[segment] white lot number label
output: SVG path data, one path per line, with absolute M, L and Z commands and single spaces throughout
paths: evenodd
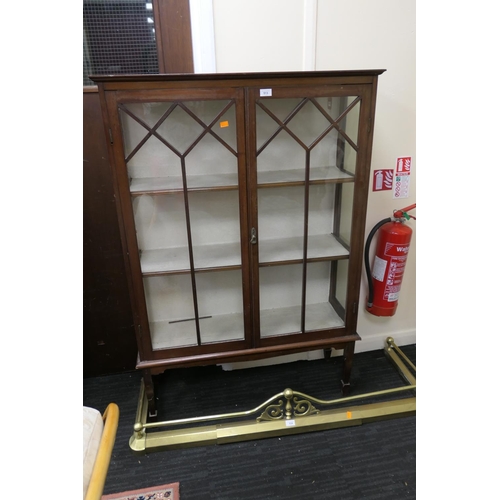
M 387 265 L 387 261 L 382 259 L 377 256 L 375 256 L 374 264 L 372 274 L 373 278 L 377 280 L 382 282 L 384 279 L 386 269 Z
M 272 89 L 260 89 L 260 97 L 268 97 L 272 96 Z

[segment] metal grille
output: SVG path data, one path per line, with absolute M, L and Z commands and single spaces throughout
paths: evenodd
M 83 85 L 95 85 L 88 75 L 119 74 L 143 74 L 159 72 L 152 4 L 150 0 L 83 0 Z

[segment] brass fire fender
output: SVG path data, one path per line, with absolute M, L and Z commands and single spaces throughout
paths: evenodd
M 393 337 L 387 337 L 384 352 L 408 384 L 400 387 L 327 401 L 318 399 L 288 388 L 270 398 L 256 408 L 246 411 L 200 417 L 147 423 L 148 407 L 143 382 L 141 386 L 134 431 L 129 442 L 132 451 L 140 453 L 167 448 L 173 449 L 195 446 L 229 443 L 358 425 L 372 421 L 416 415 L 416 368 L 395 343 Z M 383 395 L 399 393 L 404 391 L 411 391 L 412 397 L 390 401 L 331 409 L 319 410 L 316 406 L 327 407 Z M 196 426 L 205 422 L 227 421 L 223 423 L 201 426 Z M 226 422 L 252 416 L 259 415 L 251 420 Z M 171 428 L 165 431 L 148 432 L 157 428 Z M 191 425 L 196 425 L 179 429 L 171 427 Z

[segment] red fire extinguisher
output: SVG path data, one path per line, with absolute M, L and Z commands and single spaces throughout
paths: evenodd
M 393 217 L 384 219 L 375 225 L 369 234 L 365 248 L 365 266 L 369 288 L 366 307 L 367 311 L 376 316 L 393 316 L 396 311 L 412 234 L 412 229 L 404 223 L 411 218 L 417 219 L 406 212 L 415 208 L 416 203 L 403 209 L 394 211 Z M 380 233 L 372 269 L 370 269 L 369 254 L 372 239 L 380 228 Z

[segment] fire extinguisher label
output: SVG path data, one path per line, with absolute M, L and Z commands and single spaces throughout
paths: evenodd
M 405 267 L 407 258 L 406 254 L 401 256 L 392 256 L 389 265 L 389 269 L 387 277 L 386 286 L 384 292 L 384 300 L 390 302 L 394 302 L 398 300 Z
M 373 278 L 377 280 L 382 282 L 384 279 L 386 269 L 387 265 L 387 261 L 378 257 L 379 256 L 375 256 L 372 274 Z
M 398 157 L 397 159 L 394 179 L 393 192 L 393 198 L 398 199 L 404 198 L 408 198 L 409 194 L 409 188 L 411 168 L 411 164 L 412 162 L 411 157 Z

